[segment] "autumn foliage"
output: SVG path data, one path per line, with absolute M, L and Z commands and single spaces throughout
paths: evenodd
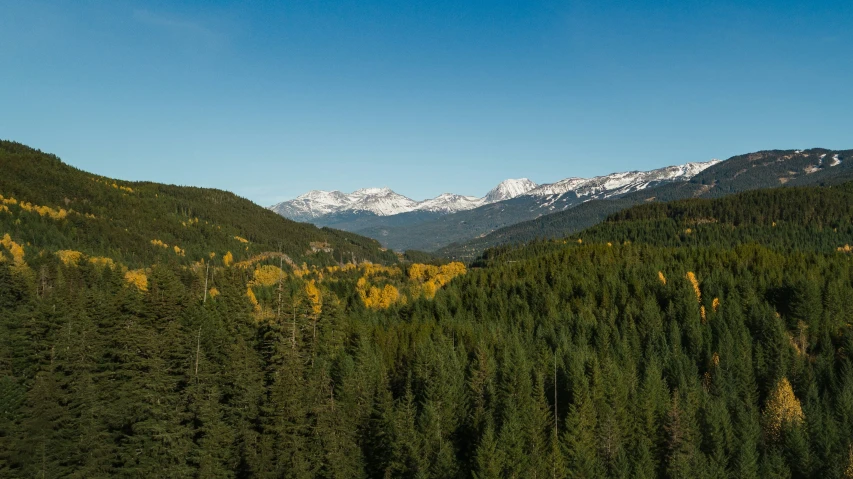
M 1 240 L 0 238 L 0 245 L 4 246 L 9 252 L 12 256 L 13 261 L 16 266 L 23 266 L 26 264 L 24 259 L 25 253 L 23 247 L 19 244 L 12 240 L 9 234 L 5 234 Z
M 309 280 L 305 285 L 304 290 L 313 315 L 318 316 L 322 311 L 322 295 L 314 280 Z
M 287 276 L 285 274 L 278 266 L 272 265 L 261 265 L 253 271 L 253 279 L 250 285 L 265 286 L 270 286 L 277 283 Z
M 783 377 L 777 384 L 768 400 L 764 414 L 765 420 L 765 430 L 769 438 L 774 440 L 778 440 L 785 429 L 790 426 L 798 426 L 804 421 L 804 414 L 800 402 L 796 397 L 788 379 Z
M 693 272 L 687 272 L 685 277 L 690 283 L 694 291 L 697 301 L 701 303 L 701 293 L 698 280 Z
M 57 251 L 57 255 L 60 259 L 65 265 L 77 265 L 82 257 L 83 255 L 82 253 L 77 251 L 71 250 L 61 250 Z
M 435 295 L 435 292 L 456 277 L 466 273 L 466 268 L 464 264 L 459 262 L 453 262 L 448 264 L 440 266 L 418 264 L 414 264 L 409 267 L 408 274 L 409 278 L 416 284 L 420 284 L 420 290 L 424 297 L 431 298 Z
M 137 270 L 129 270 L 125 272 L 124 277 L 125 281 L 130 285 L 134 287 L 143 292 L 148 290 L 148 280 L 147 275 L 145 271 L 141 269 Z

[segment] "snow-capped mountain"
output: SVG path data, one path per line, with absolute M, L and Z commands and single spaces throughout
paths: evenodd
M 388 216 L 412 210 L 418 203 L 411 199 L 397 193 L 386 187 L 381 188 L 366 188 L 358 190 L 347 196 L 349 201 L 345 206 L 345 209 L 353 211 L 365 211 L 373 213 L 380 216 Z
M 561 195 L 571 192 L 580 197 L 590 196 L 603 197 L 610 197 L 644 189 L 655 183 L 689 179 L 709 167 L 721 161 L 715 159 L 707 162 L 696 162 L 662 168 L 644 172 L 636 171 L 617 173 L 590 178 L 569 178 L 550 184 L 544 184 L 530 190 L 527 194 L 537 196 Z
M 443 193 L 437 197 L 420 202 L 414 210 L 436 212 L 443 212 L 447 213 L 467 210 L 475 208 L 484 204 L 483 199 L 471 196 L 466 196 L 449 193 Z
M 386 188 L 366 188 L 347 194 L 337 191 L 311 191 L 294 199 L 274 205 L 270 209 L 288 218 L 300 221 L 314 221 L 322 217 L 338 213 L 368 213 L 378 216 L 388 216 L 417 211 L 441 214 L 455 213 L 474 209 L 483 206 L 525 196 L 537 199 L 535 203 L 540 207 L 553 206 L 558 199 L 568 207 L 567 197 L 597 199 L 620 195 L 670 181 L 686 180 L 720 161 L 712 160 L 707 162 L 690 163 L 643 172 L 637 171 L 617 173 L 591 178 L 568 178 L 554 183 L 539 185 L 526 178 L 505 180 L 480 198 L 449 193 L 445 193 L 433 198 L 418 202 Z
M 451 213 L 473 209 L 484 205 L 517 197 L 536 187 L 536 183 L 524 178 L 505 180 L 481 198 L 450 193 L 444 193 L 436 197 L 419 202 L 399 194 L 387 188 L 366 188 L 347 194 L 337 191 L 314 190 L 300 196 L 295 199 L 279 203 L 269 208 L 285 217 L 299 221 L 310 221 L 329 214 L 345 212 L 366 212 L 381 216 L 387 216 L 416 211 L 423 211 L 435 213 Z
M 520 179 L 506 179 L 486 194 L 484 203 L 488 204 L 510 199 L 520 196 L 527 193 L 537 187 L 538 185 L 525 177 Z

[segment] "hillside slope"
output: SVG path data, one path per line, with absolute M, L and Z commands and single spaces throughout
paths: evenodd
M 14 142 L 0 140 L 0 195 L 4 196 L 0 215 L 0 235 L 9 234 L 16 242 L 50 250 L 75 249 L 90 255 L 108 257 L 131 266 L 147 265 L 157 261 L 192 261 L 231 251 L 235 260 L 268 251 L 282 251 L 296 261 L 307 261 L 318 264 L 332 264 L 342 260 L 368 260 L 376 262 L 396 262 L 396 254 L 383 250 L 378 242 L 350 233 L 290 221 L 230 192 L 213 189 L 115 180 L 94 175 L 66 165 L 57 157 Z
M 781 150 L 765 151 L 736 156 L 706 169 L 688 181 L 671 183 L 628 194 L 615 199 L 592 200 L 574 208 L 501 228 L 481 238 L 449 245 L 437 251 L 437 255 L 458 259 L 472 259 L 488 248 L 504 244 L 519 244 L 539 238 L 557 238 L 583 230 L 603 220 L 610 214 L 632 206 L 649 202 L 669 201 L 688 198 L 716 198 L 743 191 L 784 186 L 801 186 L 838 183 L 853 178 L 853 161 L 844 161 L 853 158 L 853 150 L 833 151 L 820 148 L 808 150 Z

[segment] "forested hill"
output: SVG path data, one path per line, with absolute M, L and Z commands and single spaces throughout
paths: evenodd
M 396 254 L 386 251 L 374 240 L 353 234 L 287 220 L 247 200 L 228 192 L 214 189 L 168 185 L 148 182 L 129 182 L 97 176 L 66 165 L 57 157 L 14 142 L 0 140 L 0 235 L 9 234 L 12 240 L 35 250 L 78 250 L 90 256 L 107 257 L 132 267 L 147 266 L 157 261 L 189 262 L 209 257 L 211 253 L 221 256 L 230 250 L 235 261 L 269 251 L 281 251 L 296 261 L 322 265 L 363 259 L 381 263 L 397 262 Z
M 853 181 L 832 186 L 783 188 L 752 191 L 712 200 L 696 199 L 640 205 L 614 214 L 603 223 L 578 234 L 593 241 L 623 242 L 627 241 L 674 247 L 716 246 L 731 247 L 744 243 L 757 243 L 780 251 L 810 251 L 830 253 L 853 243 Z
M 853 180 L 853 150 L 832 150 L 816 148 L 807 150 L 769 150 L 734 156 L 701 172 L 689 180 L 661 185 L 613 198 L 588 201 L 576 207 L 498 229 L 487 235 L 465 242 L 452 244 L 438 250 L 437 254 L 448 258 L 471 260 L 489 247 L 524 243 L 535 239 L 558 238 L 579 232 L 604 220 L 608 215 L 632 206 L 652 202 L 661 202 L 692 198 L 717 198 L 740 192 L 765 188 L 835 184 Z
M 650 203 L 629 207 L 609 215 L 599 224 L 561 239 L 533 241 L 525 247 L 509 245 L 488 249 L 475 264 L 481 265 L 496 258 L 506 259 L 527 255 L 533 250 L 542 251 L 561 249 L 563 244 L 581 241 L 613 244 L 638 243 L 664 247 L 734 247 L 741 244 L 753 243 L 784 252 L 807 251 L 826 253 L 841 251 L 853 244 L 853 181 L 834 185 L 767 189 L 744 192 L 714 199 L 693 199 Z

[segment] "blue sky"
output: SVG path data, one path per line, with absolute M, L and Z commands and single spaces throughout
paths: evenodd
M 249 2 L 201 1 L 9 1 L 3 2 L 0 29 L 0 135 L 57 154 L 70 165 L 112 177 L 224 188 L 266 205 L 315 189 L 353 190 L 365 186 L 387 186 L 418 200 L 448 191 L 480 196 L 504 178 L 528 177 L 540 182 L 717 158 L 763 149 L 820 147 L 853 149 L 853 2 L 847 1 L 490 1 L 315 1 Z

